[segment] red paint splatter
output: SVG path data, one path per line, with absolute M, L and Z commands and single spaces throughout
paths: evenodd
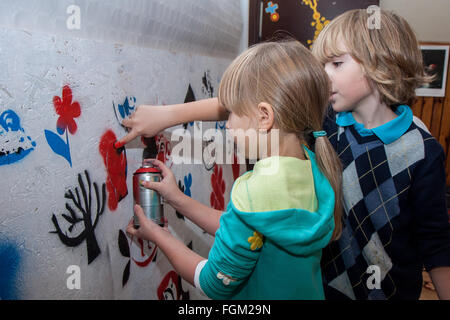
M 138 267 L 145 267 L 149 265 L 149 264 L 154 258 L 156 254 L 157 250 L 157 246 L 156 245 L 153 247 L 153 251 L 152 248 L 152 247 L 148 241 L 147 243 L 148 249 L 149 249 L 152 250 L 150 254 L 147 259 L 142 260 L 144 261 L 139 261 L 133 258 L 132 259 Z M 144 243 L 142 239 L 138 239 L 139 244 L 141 252 L 141 257 L 145 257 L 146 255 L 144 252 Z
M 53 102 L 56 113 L 60 116 L 57 121 L 57 125 L 58 131 L 61 135 L 67 128 L 72 135 L 77 131 L 77 125 L 74 119 L 81 115 L 81 111 L 79 103 L 76 101 L 72 102 L 72 90 L 68 85 L 64 85 L 62 92 L 62 99 L 58 96 L 53 96 Z
M 128 193 L 126 182 L 127 165 L 126 154 L 115 149 L 113 145 L 116 140 L 116 136 L 112 130 L 108 130 L 103 135 L 100 141 L 99 148 L 100 153 L 102 156 L 107 172 L 106 186 L 108 191 L 108 208 L 112 211 L 117 209 L 118 202 L 122 200 Z
M 213 191 L 212 192 L 210 196 L 210 203 L 213 208 L 217 210 L 224 210 L 224 198 L 225 186 L 225 182 L 223 179 L 222 173 L 222 169 L 220 166 L 216 165 L 215 164 L 214 171 L 211 176 L 211 183 Z

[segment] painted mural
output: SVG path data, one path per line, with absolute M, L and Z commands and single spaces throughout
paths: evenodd
M 94 41 L 36 33 L 0 29 L 0 64 L 9 63 L 0 81 L 0 173 L 3 181 L 0 187 L 1 207 L 0 214 L 0 299 L 147 299 L 174 300 L 207 299 L 177 274 L 167 259 L 154 244 L 129 237 L 124 231 L 133 214 L 131 184 L 132 174 L 152 150 L 145 146 L 127 145 L 117 151 L 112 144 L 126 134 L 120 122 L 132 114 L 139 104 L 151 104 L 161 100 L 166 104 L 187 102 L 216 96 L 220 78 L 230 60 Z M 173 170 L 181 190 L 188 196 L 220 210 L 225 208 L 233 182 L 245 168 L 238 165 L 218 165 L 205 151 L 202 164 L 173 164 L 171 155 L 173 144 L 169 132 L 179 127 L 191 131 L 195 128 L 225 130 L 225 122 L 205 122 L 180 125 L 156 136 L 156 157 Z M 214 239 L 166 204 L 164 211 L 170 231 L 201 255 L 206 257 Z M 17 84 L 23 81 L 29 90 L 23 90 Z M 69 285 L 75 276 L 81 277 L 73 285 Z M 25 72 L 14 72 L 11 65 Z
M 69 133 L 72 135 L 77 132 L 77 125 L 75 119 L 81 115 L 81 111 L 80 104 L 76 101 L 72 101 L 72 91 L 69 85 L 65 85 L 62 90 L 62 97 L 56 96 L 53 97 L 53 103 L 56 114 L 59 116 L 56 125 L 56 130 L 58 134 L 50 130 L 45 130 L 45 136 L 48 144 L 56 155 L 57 154 L 65 158 L 72 168 L 72 162 L 69 141 Z M 61 138 L 65 136 L 65 138 Z
M 26 157 L 29 153 L 35 149 L 36 143 L 31 137 L 25 134 L 25 130 L 21 126 L 19 116 L 12 110 L 6 110 L 0 114 L 0 166 L 14 163 Z

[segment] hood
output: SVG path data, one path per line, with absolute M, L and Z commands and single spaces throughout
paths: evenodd
M 325 247 L 330 241 L 334 228 L 334 207 L 335 197 L 334 192 L 329 182 L 317 166 L 315 154 L 305 147 L 311 163 L 312 174 L 314 182 L 314 188 L 317 199 L 317 210 L 311 211 L 295 208 L 272 211 L 268 211 L 248 212 L 239 210 L 231 200 L 230 203 L 237 215 L 241 220 L 252 228 L 264 235 L 265 241 L 269 240 L 279 247 L 291 254 L 298 255 L 309 255 Z M 233 187 L 231 198 L 233 200 L 233 192 L 235 188 Z

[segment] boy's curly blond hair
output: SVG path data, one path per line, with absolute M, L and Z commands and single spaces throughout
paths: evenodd
M 349 53 L 353 59 L 360 63 L 366 76 L 380 93 L 381 102 L 389 105 L 410 104 L 415 97 L 415 89 L 426 83 L 430 82 L 433 78 L 424 74 L 423 60 L 418 41 L 414 32 L 405 19 L 392 12 L 380 10 L 380 28 L 368 28 L 368 22 L 371 16 L 365 9 L 358 9 L 348 11 L 335 18 L 322 30 L 313 46 L 313 53 L 323 65 L 334 57 Z M 347 51 L 342 51 L 343 46 Z

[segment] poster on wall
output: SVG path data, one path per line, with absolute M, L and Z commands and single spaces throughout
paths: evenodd
M 281 1 L 273 0 L 250 0 L 249 4 L 249 45 L 271 39 L 277 39 L 287 37 L 291 37 L 298 40 L 307 47 L 311 47 L 318 35 L 327 24 L 336 17 L 346 11 L 354 9 L 366 9 L 371 16 L 376 8 L 380 6 L 380 0 L 336 0 L 332 1 L 326 0 L 285 0 Z
M 424 85 L 416 90 L 416 95 L 421 96 L 444 97 L 445 95 L 446 84 L 448 67 L 449 53 L 449 46 L 443 45 L 422 45 L 421 48 L 423 59 L 423 63 L 426 75 L 433 76 L 432 81 Z

